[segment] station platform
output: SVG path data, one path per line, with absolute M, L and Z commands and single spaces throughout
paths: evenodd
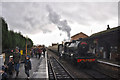
M 38 66 L 36 71 L 34 72 L 33 73 L 32 79 L 33 78 L 39 78 L 47 80 L 48 78 L 48 71 L 47 58 L 47 50 L 44 57 L 42 54 L 40 58 L 40 63 L 39 64 L 41 65 Z
M 48 80 L 49 79 L 48 75 L 48 71 L 47 58 L 47 52 L 46 50 L 45 57 L 42 55 L 41 55 L 40 59 L 35 57 L 35 56 L 29 60 L 31 60 L 32 68 L 32 70 L 30 70 L 30 78 L 37 78 L 35 79 L 39 78 L 37 79 L 41 78 L 40 79 Z M 20 70 L 18 77 L 18 79 L 22 79 L 27 78 L 27 77 L 26 73 L 25 75 L 24 64 L 20 64 L 19 72 Z M 1 69 L 1 68 L 3 64 L 3 57 L 0 56 L 0 71 Z M 16 75 L 14 71 L 12 78 L 15 78 L 15 74 Z M 2 76 L 0 74 L 0 80 L 1 80 Z
M 107 61 L 100 59 L 96 61 L 98 61 L 98 62 L 103 64 L 110 65 L 111 66 L 120 68 L 120 65 L 113 62 Z

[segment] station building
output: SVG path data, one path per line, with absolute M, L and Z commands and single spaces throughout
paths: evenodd
M 89 42 L 90 45 L 89 48 L 92 53 L 96 54 L 97 57 L 101 59 L 105 59 L 109 60 L 116 61 L 120 60 L 120 52 L 119 54 L 120 48 L 120 36 L 119 38 L 120 30 L 120 26 L 117 27 L 109 29 L 111 28 L 107 28 L 107 30 L 102 31 L 91 35 L 89 38 L 85 38 L 86 41 Z
M 71 42 L 73 40 L 78 40 L 80 38 L 84 38 L 82 39 L 89 43 L 89 52 L 91 52 L 96 55 L 99 59 L 103 59 L 115 61 L 119 61 L 120 59 L 120 36 L 119 38 L 120 30 L 120 26 L 112 28 L 109 28 L 109 25 L 108 28 L 106 30 L 90 35 L 92 36 L 87 36 L 87 35 L 81 32 L 77 34 L 72 36 L 71 38 Z
M 78 40 L 80 38 L 88 38 L 89 36 L 82 32 L 79 33 L 72 36 L 70 41 L 74 40 Z

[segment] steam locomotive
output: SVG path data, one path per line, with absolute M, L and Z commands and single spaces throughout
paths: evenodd
M 88 66 L 92 64 L 95 64 L 96 62 L 96 56 L 92 53 L 89 52 L 89 45 L 85 40 L 81 39 L 77 40 L 73 40 L 72 42 L 65 42 L 64 44 L 60 44 L 58 45 L 58 49 L 59 57 L 65 59 L 74 64 L 76 64 L 80 66 Z

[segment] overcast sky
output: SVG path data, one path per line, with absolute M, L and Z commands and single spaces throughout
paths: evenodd
M 51 43 L 55 43 L 60 42 L 80 32 L 82 32 L 88 35 L 89 36 L 94 33 L 106 30 L 108 24 L 109 24 L 111 28 L 119 26 L 118 25 L 118 4 L 117 0 L 115 1 L 117 2 L 86 2 L 88 1 L 84 2 L 18 2 L 15 0 L 17 2 L 9 2 L 6 0 L 1 4 L 0 2 L 0 7 L 3 7 L 0 10 L 3 13 L 0 13 L 0 16 L 4 17 L 9 26 L 9 29 L 12 30 L 19 32 L 21 32 L 25 37 L 26 35 L 33 40 L 34 44 L 40 44 L 51 45 Z

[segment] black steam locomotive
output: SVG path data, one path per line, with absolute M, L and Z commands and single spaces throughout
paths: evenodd
M 85 65 L 83 66 L 94 64 L 96 61 L 95 55 L 93 53 L 89 53 L 89 44 L 85 41 L 82 39 L 78 39 L 80 40 L 75 40 L 71 42 L 65 42 L 64 44 L 60 44 L 58 45 L 58 49 L 59 57 L 65 59 L 66 59 L 70 62 L 76 64 L 78 64 L 82 66 Z

